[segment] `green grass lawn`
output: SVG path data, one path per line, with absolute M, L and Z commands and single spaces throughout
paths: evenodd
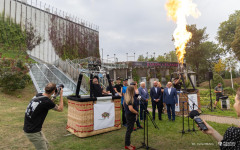
M 90 150 L 115 150 L 124 149 L 124 139 L 126 130 L 125 126 L 119 130 L 106 133 L 86 138 L 79 138 L 74 135 L 69 135 L 69 133 L 66 129 L 67 119 L 67 108 L 61 113 L 50 110 L 42 129 L 50 143 L 50 149 L 63 150 L 73 149 Z M 24 113 L 28 103 L 35 94 L 34 86 L 31 84 L 23 90 L 19 90 L 8 95 L 0 92 L 0 135 L 0 149 L 34 149 L 33 145 L 28 140 L 23 133 Z M 188 133 L 183 136 L 179 132 L 182 128 L 182 117 L 177 117 L 175 122 L 169 122 L 166 115 L 163 115 L 163 121 L 155 121 L 159 127 L 159 130 L 155 129 L 149 121 L 149 142 L 150 146 L 156 149 L 195 149 L 219 149 L 216 141 L 208 136 L 199 131 L 195 133 Z M 143 130 L 133 131 L 131 140 L 133 145 L 140 146 L 143 138 Z M 208 123 L 222 134 L 225 132 L 229 125 L 213 123 L 212 121 Z M 184 125 L 187 126 L 187 121 Z
M 219 116 L 225 116 L 237 118 L 237 115 L 234 109 L 232 108 L 228 110 L 223 110 L 222 112 L 222 110 L 218 108 L 214 109 L 214 107 L 212 112 L 210 109 L 206 108 L 202 108 L 203 112 L 202 114 L 216 115 Z

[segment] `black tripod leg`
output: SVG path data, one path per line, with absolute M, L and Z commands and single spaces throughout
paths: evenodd
M 146 145 L 145 142 L 145 134 L 146 128 L 146 124 L 144 116 L 146 112 L 147 111 L 143 110 L 144 111 L 143 115 L 144 121 L 144 138 L 143 145 L 145 146 Z
M 147 142 L 146 149 L 149 149 L 148 142 L 148 116 L 146 116 L 146 120 L 147 128 Z
M 224 112 L 220 107 L 216 105 L 217 108 Z

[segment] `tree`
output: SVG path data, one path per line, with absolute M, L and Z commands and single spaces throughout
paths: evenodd
M 165 54 L 165 57 L 166 61 L 171 62 L 178 62 L 176 51 L 170 51 L 170 52 Z
M 192 33 L 192 37 L 188 43 L 187 42 L 186 50 L 185 59 L 186 57 L 186 62 L 192 69 L 192 70 L 196 72 L 197 85 L 199 85 L 199 80 L 200 66 L 206 58 L 207 49 L 204 48 L 205 45 L 201 45 L 208 37 L 208 35 L 204 32 L 206 31 L 206 27 L 202 29 L 197 29 L 196 25 L 188 25 L 187 28 L 188 31 Z
M 230 53 L 234 52 L 238 59 L 240 60 L 240 40 L 240 10 L 237 10 L 237 11 L 229 16 L 228 20 L 221 23 L 218 29 L 218 33 L 217 39 L 223 48 L 224 48 L 225 52 L 230 52 Z
M 136 60 L 139 61 L 145 61 L 145 59 L 143 55 L 139 55 L 138 59 Z
M 164 56 L 160 55 L 156 58 L 157 63 L 158 62 L 165 62 L 166 60 Z
M 219 59 L 218 63 L 215 63 L 214 66 L 214 71 L 218 73 L 219 74 L 225 70 L 226 66 L 224 62 L 223 63 L 221 59 Z
M 234 88 L 233 83 L 233 78 L 232 80 L 233 76 L 233 73 L 236 68 L 237 64 L 237 62 L 235 58 L 231 56 L 227 58 L 226 58 L 224 63 L 226 64 L 226 68 L 228 72 L 229 70 L 231 82 L 232 88 Z
M 225 84 L 223 78 L 218 74 L 216 72 L 213 76 L 213 81 L 212 79 L 211 84 L 212 88 L 214 88 L 219 84 L 217 83 L 221 83 L 224 88 Z
M 240 23 L 239 23 L 238 22 L 238 26 L 235 31 L 235 34 L 233 42 L 231 43 L 232 49 L 236 56 L 239 61 L 240 59 Z M 240 22 L 240 19 L 239 21 Z
M 222 52 L 222 48 L 219 47 L 219 45 L 209 41 L 205 41 L 208 39 L 208 34 L 205 33 L 206 29 L 206 28 L 201 29 L 197 29 L 195 25 L 187 25 L 187 30 L 192 33 L 192 37 L 188 43 L 186 48 L 186 52 L 185 56 L 187 65 L 194 71 L 196 72 L 197 85 L 199 85 L 200 81 L 204 81 L 206 72 L 213 68 L 213 64 L 218 62 L 219 59 Z

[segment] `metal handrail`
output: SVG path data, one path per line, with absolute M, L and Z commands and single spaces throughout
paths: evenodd
M 60 83 L 63 83 L 63 81 L 56 76 L 49 68 L 46 64 L 43 65 L 57 78 L 58 81 L 59 79 Z
M 48 82 L 49 84 L 50 82 L 46 76 L 45 75 L 40 68 L 37 63 L 35 64 L 40 71 L 43 75 L 44 77 Z

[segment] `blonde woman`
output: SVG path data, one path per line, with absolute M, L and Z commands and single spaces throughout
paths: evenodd
M 136 147 L 132 145 L 131 144 L 130 140 L 131 134 L 133 130 L 134 124 L 136 120 L 136 116 L 138 115 L 137 106 L 137 98 L 135 96 L 135 91 L 133 86 L 128 86 L 126 92 L 125 96 L 124 97 L 124 106 L 126 118 L 127 124 L 127 129 L 125 137 L 125 149 L 134 150 L 135 150 Z
M 134 87 L 135 95 L 135 96 L 137 99 L 139 95 L 138 86 L 138 85 L 136 81 L 135 81 L 130 84 L 130 85 Z M 137 116 L 136 125 L 137 125 L 137 129 L 143 129 L 143 128 L 140 123 L 139 118 L 139 116 Z M 139 111 L 139 107 L 140 103 L 139 101 L 141 100 L 137 100 L 137 110 L 135 111 Z M 136 131 L 136 128 L 132 129 L 135 131 Z

